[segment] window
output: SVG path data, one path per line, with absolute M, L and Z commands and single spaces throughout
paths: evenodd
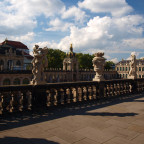
M 24 78 L 23 80 L 23 84 L 29 84 L 29 79 L 28 78 Z
M 142 75 L 142 78 L 144 78 L 144 75 Z
M 119 67 L 117 67 L 117 71 L 119 71 Z
M 120 66 L 120 71 L 122 71 L 122 68 Z
M 13 84 L 16 85 L 20 85 L 20 79 L 16 78 L 15 80 L 14 78 Z
M 126 68 L 126 72 L 128 70 L 127 66 Z
M 139 75 L 139 78 L 141 78 L 141 75 Z
M 3 81 L 3 85 L 10 85 L 10 79 L 6 79 Z
M 3 65 L 4 65 L 4 61 L 2 60 L 0 60 L 0 66 Z
M 18 60 L 16 63 L 17 66 L 21 66 L 21 62 Z
M 126 73 L 126 77 L 127 79 L 127 75 Z
M 144 71 L 144 67 L 143 66 L 142 71 Z
M 124 66 L 123 68 L 123 72 L 125 70 Z
M 123 78 L 125 78 L 125 75 L 123 73 Z
M 139 71 L 141 71 L 141 67 L 139 67 Z

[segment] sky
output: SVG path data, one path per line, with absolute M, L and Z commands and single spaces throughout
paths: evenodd
M 144 57 L 144 0 L 0 0 L 0 42 L 4 41 L 6 37 L 9 40 L 20 41 L 28 46 L 31 53 L 35 44 L 37 44 L 41 47 L 45 47 L 63 50 L 68 53 L 71 42 L 73 45 L 74 51 L 78 53 L 86 53 L 93 54 L 97 52 L 101 51 L 105 53 L 105 58 L 112 61 L 117 62 L 123 59 L 128 59 L 133 52 L 138 58 Z

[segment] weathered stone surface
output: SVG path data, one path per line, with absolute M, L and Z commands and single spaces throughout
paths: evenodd
M 95 56 L 92 61 L 94 67 L 94 71 L 96 72 L 95 78 L 94 76 L 93 81 L 103 81 L 104 80 L 103 73 L 104 69 L 105 59 L 103 56 L 104 56 L 104 53 L 100 52 L 96 53 L 95 52 Z

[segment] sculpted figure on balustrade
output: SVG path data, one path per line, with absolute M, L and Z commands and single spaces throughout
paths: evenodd
M 136 77 L 136 56 L 135 55 L 131 55 L 131 60 L 129 64 L 130 68 L 129 74 L 128 75 L 128 79 L 135 79 Z
M 44 79 L 46 79 L 44 71 L 44 68 L 48 66 L 48 63 L 47 56 L 46 56 L 48 52 L 48 48 L 47 47 L 41 48 L 40 49 L 38 45 L 34 45 L 36 46 L 33 48 L 33 53 L 34 57 L 32 61 L 33 68 L 32 70 L 33 76 L 33 80 L 32 78 L 31 84 L 37 85 L 38 84 L 45 84 L 46 82 L 46 80 Z
M 106 59 L 102 56 L 104 56 L 104 53 L 102 52 L 97 52 L 99 53 L 95 53 L 94 56 L 95 56 L 92 61 L 94 69 L 94 70 L 96 73 L 95 78 L 94 76 L 93 81 L 103 81 L 104 79 L 103 74 L 105 62 Z

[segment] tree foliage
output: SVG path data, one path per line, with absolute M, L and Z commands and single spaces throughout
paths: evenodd
M 111 61 L 106 61 L 105 66 L 104 68 L 108 70 L 113 69 L 115 65 L 115 63 Z
M 79 64 L 79 68 L 84 69 L 92 69 L 93 68 L 92 64 L 92 60 L 94 56 L 89 54 L 77 53 L 76 56 L 78 59 Z
M 66 56 L 66 53 L 58 49 L 52 49 L 50 48 L 49 47 L 47 56 L 48 60 L 48 68 L 62 68 L 63 64 L 63 61 Z M 79 66 L 80 69 L 93 69 L 92 62 L 92 60 L 94 56 L 89 54 L 77 53 L 76 56 L 78 58 Z
M 63 61 L 66 56 L 66 53 L 58 49 L 52 49 L 50 48 L 49 47 L 47 56 L 48 60 L 48 67 L 51 68 L 62 68 L 63 64 Z

